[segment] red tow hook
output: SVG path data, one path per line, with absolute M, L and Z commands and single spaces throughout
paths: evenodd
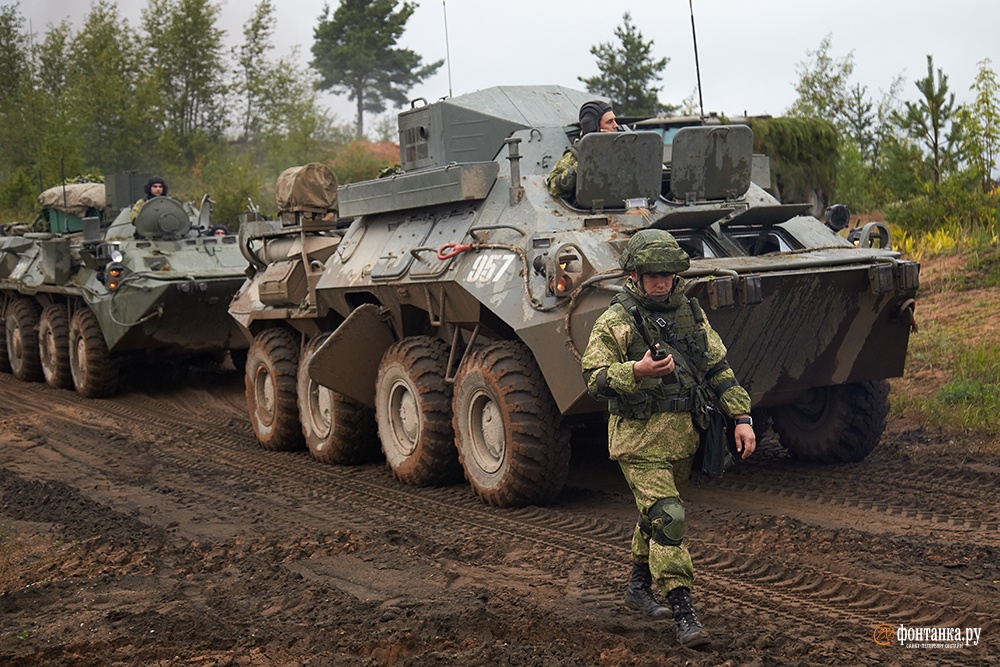
M 437 258 L 442 261 L 450 259 L 462 253 L 473 249 L 473 244 L 446 243 L 440 247 L 437 252 Z

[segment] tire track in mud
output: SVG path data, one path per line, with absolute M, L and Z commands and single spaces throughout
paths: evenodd
M 344 480 L 339 468 L 314 468 L 314 463 L 305 455 L 286 456 L 255 450 L 240 461 L 258 469 L 229 477 L 243 483 L 260 473 L 286 485 L 291 478 L 300 489 L 286 487 L 301 503 L 292 514 L 251 506 L 251 514 L 266 521 L 292 521 L 308 527 L 329 527 L 334 515 L 357 522 L 359 512 L 375 515 L 370 523 L 386 524 L 406 515 L 411 528 L 444 544 L 451 542 L 456 532 L 469 540 L 486 532 L 514 543 L 533 543 L 532 554 L 554 552 L 560 562 L 570 558 L 572 567 L 593 567 L 595 560 L 612 569 L 621 568 L 631 531 L 607 520 L 537 507 L 503 511 L 486 507 L 465 489 L 452 487 L 433 489 L 391 488 L 398 485 L 386 472 L 383 483 L 371 483 L 365 470 Z M 899 591 L 804 567 L 791 573 L 774 564 L 758 567 L 744 565 L 750 561 L 739 549 L 701 539 L 690 539 L 690 548 L 699 565 L 699 593 L 712 604 L 723 606 L 722 616 L 746 615 L 749 610 L 776 620 L 797 639 L 810 627 L 813 633 L 828 633 L 832 626 L 861 638 L 881 623 L 890 622 L 915 626 L 982 627 L 989 633 L 993 620 L 990 614 L 971 612 L 947 601 L 919 598 Z M 598 592 L 584 591 L 583 598 L 605 609 L 619 609 L 621 590 L 614 584 L 605 584 Z M 205 462 L 194 448 L 184 452 L 167 454 L 178 467 L 204 470 Z M 967 655 L 960 659 L 937 659 L 937 664 L 970 665 Z M 213 497 L 219 508 L 233 504 L 228 493 Z M 213 456 L 212 466 L 225 471 L 231 460 Z
M 441 535 L 440 541 L 447 544 L 456 531 L 468 540 L 489 531 L 495 537 L 534 545 L 533 553 L 556 552 L 563 562 L 568 555 L 575 567 L 593 566 L 595 560 L 611 568 L 620 568 L 631 531 L 605 520 L 535 507 L 503 511 L 487 508 L 462 488 L 428 489 L 391 488 L 395 482 L 371 483 L 363 472 L 354 479 L 343 479 L 336 468 L 312 470 L 313 464 L 305 455 L 278 458 L 272 452 L 245 455 L 241 461 L 261 470 L 228 476 L 237 482 L 260 473 L 286 485 L 291 478 L 299 488 L 286 488 L 301 501 L 294 515 L 254 507 L 252 515 L 272 521 L 292 521 L 308 527 L 331 526 L 334 515 L 357 521 L 359 511 L 374 515 L 371 524 L 391 522 L 401 515 L 408 517 L 409 527 L 424 536 Z M 846 632 L 861 633 L 858 628 L 873 628 L 883 622 L 987 628 L 993 622 L 989 614 L 970 612 L 938 600 L 924 599 L 843 576 L 832 576 L 809 567 L 791 573 L 773 564 L 759 567 L 745 565 L 749 560 L 737 549 L 702 539 L 690 539 L 690 547 L 699 564 L 699 591 L 708 598 L 716 598 L 731 610 L 746 614 L 748 609 L 784 621 L 786 628 L 809 626 L 815 631 L 828 631 L 832 624 Z M 177 467 L 204 470 L 205 462 L 193 450 L 166 454 Z M 618 608 L 620 591 L 614 588 L 592 593 L 591 601 L 605 608 Z M 214 498 L 218 506 L 232 504 L 227 493 Z M 231 459 L 215 460 L 210 465 L 224 469 Z M 967 664 L 967 660 L 945 661 L 939 664 Z
M 902 466 L 877 465 L 865 467 L 866 480 L 862 484 L 849 468 L 824 468 L 822 477 L 807 469 L 785 471 L 769 469 L 765 471 L 758 465 L 746 475 L 733 475 L 712 483 L 717 490 L 745 492 L 824 505 L 833 505 L 922 521 L 936 529 L 952 529 L 957 532 L 977 534 L 992 546 L 1000 546 L 1000 514 L 995 503 L 984 496 L 983 491 L 998 486 L 1000 475 L 964 469 L 936 468 L 932 471 L 911 471 Z M 932 510 L 928 507 L 950 505 L 946 511 Z
M 249 425 L 219 424 L 209 415 L 192 415 L 170 410 L 169 401 L 135 394 L 110 401 L 85 401 L 69 393 L 40 387 L 50 404 L 84 405 L 93 411 L 91 426 L 103 427 L 105 420 L 126 431 L 160 431 L 165 445 L 149 452 L 164 468 L 175 467 L 185 471 L 187 480 L 165 479 L 163 485 L 184 486 L 181 493 L 188 503 L 227 517 L 235 513 L 272 525 L 291 522 L 310 528 L 328 528 L 338 518 L 356 523 L 360 515 L 370 518 L 370 525 L 391 525 L 404 515 L 412 528 L 419 526 L 422 538 L 445 544 L 454 543 L 456 533 L 468 541 L 486 534 L 499 541 L 533 545 L 532 553 L 551 553 L 582 568 L 593 567 L 595 559 L 610 571 L 620 570 L 632 528 L 619 522 L 556 508 L 493 509 L 481 504 L 465 486 L 416 489 L 399 485 L 385 469 L 324 467 L 303 454 L 273 453 L 257 449 Z M 809 646 L 809 641 L 797 637 L 829 635 L 831 627 L 858 638 L 879 623 L 890 622 L 925 626 L 945 624 L 987 628 L 993 625 L 992 614 L 968 610 L 953 601 L 920 596 L 804 566 L 792 572 L 776 564 L 758 564 L 741 549 L 725 540 L 689 538 L 689 546 L 699 565 L 699 595 L 725 617 L 752 612 L 779 620 L 787 636 Z M 620 607 L 620 583 L 605 577 L 582 591 L 583 598 L 609 610 Z M 107 453 L 107 444 L 83 441 L 61 446 L 84 451 L 94 460 Z M 752 480 L 735 480 L 727 485 L 754 493 L 775 494 Z M 15 405 L 28 410 L 41 410 L 29 396 L 15 393 Z M 811 491 L 786 486 L 781 497 L 812 498 Z M 970 664 L 968 654 L 955 659 L 936 653 L 937 664 Z M 279 507 L 273 506 L 272 484 L 280 484 L 282 498 L 293 498 Z M 815 501 L 836 504 L 840 495 L 822 489 Z M 846 662 L 862 659 L 848 650 L 842 656 Z M 262 506 L 255 495 L 267 491 L 267 505 Z M 976 533 L 986 537 L 990 525 Z M 2 390 L 12 381 L 0 379 Z M 884 511 L 873 505 L 868 511 Z

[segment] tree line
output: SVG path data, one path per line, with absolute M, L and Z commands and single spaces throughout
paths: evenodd
M 934 65 L 933 55 L 926 55 L 926 74 L 914 82 L 907 97 L 905 83 L 900 76 L 875 99 L 866 87 L 852 80 L 854 65 L 853 51 L 839 58 L 832 55 L 832 39 L 828 35 L 798 68 L 797 99 L 790 110 L 790 115 L 827 117 L 836 127 L 840 138 L 836 195 L 859 211 L 886 210 L 890 220 L 912 231 L 931 231 L 942 226 L 988 231 L 995 237 L 1000 219 L 1000 192 L 997 187 L 998 150 L 1000 146 L 1000 88 L 989 57 L 981 60 L 970 88 L 971 102 L 958 104 L 947 74 Z
M 888 219 L 911 231 L 932 231 L 940 225 L 985 231 L 993 239 L 1000 224 L 1000 195 L 996 181 L 1000 148 L 1000 88 L 989 58 L 982 60 L 970 89 L 973 101 L 958 105 L 947 75 L 927 56 L 926 75 L 916 81 L 907 98 L 902 76 L 876 98 L 867 87 L 852 80 L 855 66 L 853 51 L 839 58 L 833 54 L 832 37 L 828 35 L 797 67 L 796 99 L 784 118 L 752 121 L 758 148 L 777 150 L 779 174 L 796 186 L 788 189 L 801 196 L 807 181 L 831 189 L 824 198 L 847 204 L 855 212 L 885 211 Z M 579 77 L 589 91 L 613 98 L 621 115 L 645 115 L 675 111 L 696 112 L 691 99 L 676 107 L 661 103 L 656 93 L 668 60 L 651 57 L 652 40 L 645 40 L 626 11 L 615 35 L 619 40 L 591 47 L 600 74 L 589 78 Z
M 78 31 L 65 20 L 49 27 L 40 38 L 30 34 L 18 4 L 0 4 L 0 169 L 0 209 L 22 217 L 34 212 L 38 192 L 71 177 L 93 178 L 129 170 L 162 174 L 173 182 L 171 190 L 194 197 L 207 190 L 215 201 L 215 212 L 228 221 L 234 220 L 250 199 L 259 199 L 282 168 L 312 161 L 333 163 L 341 180 L 368 178 L 394 159 L 379 152 L 348 150 L 352 138 L 362 138 L 362 114 L 384 112 L 386 100 L 402 105 L 407 89 L 435 71 L 441 62 L 424 65 L 418 55 L 395 45 L 416 5 L 395 0 L 344 0 L 331 16 L 328 6 L 317 21 L 310 68 L 298 64 L 297 52 L 276 56 L 272 37 L 276 18 L 273 0 L 258 0 L 236 46 L 226 47 L 226 34 L 219 26 L 220 4 L 211 0 L 147 0 L 138 25 L 130 25 L 112 0 L 94 0 Z M 341 123 L 320 103 L 319 91 L 327 89 L 345 93 L 359 105 L 354 127 Z M 380 132 L 386 138 L 395 138 L 394 128 Z
M 418 53 L 396 46 L 417 4 L 395 0 L 341 0 L 333 11 L 326 5 L 314 28 L 309 67 L 298 64 L 297 52 L 277 57 L 273 40 L 275 9 L 272 0 L 258 0 L 236 46 L 227 48 L 217 0 L 148 0 L 136 27 L 121 16 L 113 0 L 95 0 L 78 31 L 66 21 L 50 26 L 39 40 L 28 32 L 18 4 L 0 4 L 0 195 L 0 211 L 27 216 L 35 209 L 37 192 L 68 177 L 107 174 L 130 170 L 159 173 L 172 180 L 172 190 L 194 197 L 209 191 L 222 221 L 233 222 L 250 199 L 261 202 L 275 176 L 286 167 L 317 160 L 331 164 L 342 182 L 371 178 L 396 158 L 350 144 L 364 136 L 363 117 L 405 104 L 407 91 L 437 70 L 443 62 L 424 63 Z M 854 52 L 836 58 L 829 35 L 798 66 L 797 98 L 785 117 L 753 123 L 760 149 L 770 153 L 779 178 L 796 187 L 781 188 L 784 195 L 800 196 L 811 179 L 833 199 L 860 212 L 882 210 L 913 229 L 929 229 L 941 222 L 996 230 L 998 214 L 996 174 L 1000 133 L 1000 100 L 996 75 L 988 58 L 980 63 L 969 104 L 957 104 L 947 76 L 927 56 L 927 72 L 906 98 L 901 77 L 877 97 L 853 80 Z M 652 58 L 652 40 L 645 39 L 626 11 L 612 41 L 591 46 L 599 74 L 578 79 L 591 92 L 610 97 L 621 115 L 635 116 L 694 111 L 693 99 L 667 105 L 658 98 L 668 58 Z M 320 89 L 346 95 L 357 107 L 353 124 L 339 124 L 317 97 Z M 375 132 L 383 139 L 395 138 L 395 128 L 384 125 Z

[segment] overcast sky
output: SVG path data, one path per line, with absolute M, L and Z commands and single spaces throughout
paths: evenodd
M 926 55 L 934 55 L 935 68 L 942 68 L 959 101 L 968 101 L 979 62 L 989 57 L 994 71 L 1000 71 L 1000 0 L 838 0 L 693 0 L 705 109 L 730 115 L 783 114 L 794 101 L 798 67 L 828 34 L 832 37 L 832 54 L 839 59 L 853 51 L 855 64 L 854 82 L 863 84 L 876 99 L 900 74 L 905 78 L 902 99 L 916 100 L 915 80 L 926 75 Z M 419 53 L 427 63 L 446 57 L 445 13 L 451 60 L 437 74 L 411 91 L 411 98 L 436 99 L 498 85 L 555 84 L 584 89 L 577 77 L 597 74 L 596 61 L 589 51 L 594 44 L 617 41 L 613 30 L 622 24 L 622 14 L 627 10 L 646 41 L 653 40 L 653 56 L 670 58 L 662 78 L 661 102 L 675 105 L 697 93 L 689 0 L 606 1 L 590 0 L 420 0 L 400 44 Z M 276 7 L 275 44 L 280 57 L 297 45 L 303 62 L 309 62 L 314 28 L 327 0 L 273 0 Z M 20 8 L 36 33 L 44 33 L 48 25 L 68 17 L 77 28 L 91 5 L 87 0 L 20 0 Z M 221 0 L 221 25 L 234 45 L 242 36 L 242 25 L 252 15 L 255 0 Z M 119 9 L 132 27 L 137 26 L 146 0 L 118 0 Z M 324 97 L 341 122 L 351 122 L 354 108 L 345 98 Z

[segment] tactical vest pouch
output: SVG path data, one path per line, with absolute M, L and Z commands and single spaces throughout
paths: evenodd
M 648 391 L 639 391 L 630 395 L 619 395 L 609 400 L 609 411 L 612 413 L 628 419 L 649 419 L 653 411 L 652 406 L 653 401 Z
M 718 412 L 709 391 L 705 385 L 697 385 L 691 393 L 692 399 L 691 413 L 695 426 L 701 431 L 707 430 L 710 425 L 710 412 L 714 410 Z
M 735 467 L 738 457 L 733 440 L 728 436 L 725 417 L 719 410 L 712 406 L 708 413 L 708 424 L 707 428 L 700 430 L 700 442 L 693 461 L 693 470 L 713 479 L 721 478 L 725 472 Z

